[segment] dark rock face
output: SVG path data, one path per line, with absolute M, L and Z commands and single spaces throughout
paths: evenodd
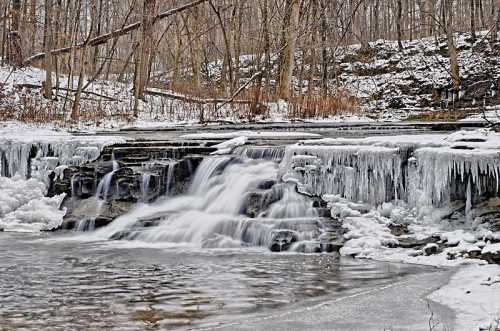
M 246 200 L 242 212 L 245 215 L 249 217 L 254 218 L 258 217 L 264 210 L 268 209 L 271 204 L 281 199 L 282 195 L 274 190 L 272 186 L 270 189 L 266 189 L 258 190 L 247 195 Z
M 491 264 L 500 264 L 500 252 L 487 252 L 485 253 L 484 253 L 477 257 L 484 260 Z
M 130 145 L 125 144 L 107 147 L 97 161 L 78 167 L 66 167 L 60 176 L 52 178 L 49 189 L 49 196 L 65 193 L 68 197 L 63 205 L 69 210 L 63 225 L 63 229 L 71 229 L 77 227 L 80 222 L 91 219 L 97 227 L 105 226 L 113 220 L 129 211 L 135 203 L 142 201 L 149 203 L 154 201 L 161 196 L 181 194 L 186 191 L 197 167 L 204 157 L 198 153 L 209 153 L 215 149 L 191 142 L 184 145 L 180 142 L 172 142 L 165 146 L 154 142 L 149 143 L 134 143 Z
M 288 250 L 292 244 L 298 242 L 298 236 L 295 232 L 288 230 L 275 230 L 271 235 L 271 243 L 270 241 L 269 249 L 274 252 L 282 252 Z

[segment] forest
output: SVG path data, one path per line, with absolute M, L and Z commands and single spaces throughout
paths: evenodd
M 24 83 L 15 85 L 11 94 L 21 89 L 28 100 L 14 107 L 26 109 L 24 116 L 26 120 L 41 116 L 45 119 L 62 116 L 71 121 L 116 115 L 124 118 L 136 118 L 149 109 L 143 102 L 150 96 L 159 97 L 162 103 L 192 109 L 204 108 L 193 116 L 201 121 L 228 117 L 227 105 L 236 118 L 252 119 L 269 111 L 271 101 L 284 100 L 292 117 L 329 117 L 340 109 L 355 113 L 360 109 L 358 96 L 346 87 L 341 76 L 341 63 L 348 61 L 371 62 L 374 56 L 373 43 L 380 39 L 393 41 L 404 60 L 407 44 L 417 40 L 433 40 L 435 44 L 446 43 L 446 71 L 449 82 L 447 89 L 458 93 L 463 84 L 457 33 L 467 33 L 467 42 L 480 48 L 489 43 L 494 51 L 497 38 L 500 14 L 500 0 L 277 0 L 198 0 L 194 1 L 118 0 L 2 0 L 0 7 L 1 62 L 8 72 L 2 76 L 3 86 L 17 72 L 27 68 L 39 68 L 45 76 L 39 84 Z M 122 84 L 131 92 L 117 98 L 101 87 L 96 90 L 95 83 Z M 127 106 L 115 115 L 107 104 L 117 100 L 127 100 Z M 2 117 L 8 118 L 19 112 L 4 102 Z M 346 56 L 346 48 L 358 44 L 357 53 Z M 31 108 L 46 109 L 45 113 L 32 114 Z M 91 108 L 94 115 L 83 114 L 81 108 Z M 82 106 L 83 99 L 90 100 L 90 105 Z M 3 91 L 4 98 L 10 93 Z

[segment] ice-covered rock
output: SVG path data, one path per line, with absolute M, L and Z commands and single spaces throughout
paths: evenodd
M 214 146 L 213 147 L 217 148 L 217 151 L 210 153 L 213 155 L 222 155 L 229 154 L 237 147 L 245 145 L 249 139 L 245 136 L 240 136 L 221 143 Z
M 125 142 L 124 138 L 116 136 L 102 136 L 86 135 L 80 136 L 72 135 L 66 132 L 12 125 L 0 126 L 0 176 L 10 177 L 18 174 L 25 178 L 36 177 L 40 179 L 46 180 L 48 173 L 54 170 L 61 165 L 80 165 L 97 159 L 105 146 Z
M 326 139 L 304 142 L 287 147 L 281 166 L 281 171 L 285 180 L 297 182 L 300 190 L 305 193 L 318 196 L 327 195 L 338 195 L 351 201 L 361 201 L 375 206 L 395 200 L 401 200 L 419 208 L 438 207 L 446 204 L 455 199 L 466 201 L 470 204 L 474 198 L 482 195 L 497 196 L 500 190 L 500 134 L 486 131 L 473 131 L 468 133 L 461 132 L 448 136 L 444 135 L 402 136 L 366 138 L 360 139 Z M 468 149 L 456 149 L 454 143 L 467 144 Z
M 59 209 L 65 196 L 65 194 L 59 195 L 50 198 L 45 196 L 46 192 L 46 185 L 40 180 L 33 178 L 27 180 L 17 176 L 12 178 L 0 177 L 0 227 L 6 231 L 44 231 L 56 229 L 62 224 L 66 209 Z

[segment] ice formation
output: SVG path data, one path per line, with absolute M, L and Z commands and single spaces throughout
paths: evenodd
M 45 180 L 48 174 L 59 166 L 76 165 L 80 165 L 97 159 L 104 147 L 112 144 L 125 142 L 124 138 L 119 137 L 97 136 L 77 136 L 66 133 L 49 130 L 25 128 L 10 126 L 0 127 L 0 175 L 4 177 L 10 177 L 18 174 L 25 178 L 35 177 Z
M 0 229 L 7 231 L 43 231 L 58 228 L 61 224 L 66 211 L 60 209 L 64 195 L 46 197 L 49 175 L 62 176 L 64 169 L 71 165 L 80 165 L 97 159 L 100 155 L 103 148 L 108 145 L 126 141 L 119 137 L 91 136 L 77 136 L 59 131 L 47 130 L 8 124 L 0 127 Z
M 423 208 L 441 206 L 455 199 L 468 201 L 485 194 L 498 195 L 500 174 L 500 135 L 493 133 L 484 134 L 476 132 L 466 133 L 462 132 L 448 137 L 442 136 L 381 137 L 366 139 L 329 139 L 314 141 L 308 141 L 287 147 L 281 167 L 281 171 L 285 180 L 298 182 L 300 190 L 304 193 L 320 196 L 325 195 L 338 195 L 349 200 L 365 202 L 376 206 L 388 201 L 401 200 L 413 207 Z
M 61 204 L 65 194 L 49 198 L 45 197 L 46 191 L 46 185 L 40 180 L 33 178 L 26 180 L 18 176 L 12 178 L 0 177 L 0 229 L 7 231 L 26 231 L 30 232 L 39 231 L 45 231 L 55 229 L 61 225 L 66 211 L 60 209 Z

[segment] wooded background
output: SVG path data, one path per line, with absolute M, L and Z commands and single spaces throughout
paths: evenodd
M 2 63 L 18 67 L 33 65 L 47 70 L 47 78 L 44 84 L 44 96 L 51 100 L 54 86 L 58 86 L 60 77 L 68 77 L 69 86 L 74 92 L 76 101 L 73 110 L 77 116 L 79 95 L 93 80 L 100 79 L 133 82 L 135 99 L 142 99 L 147 85 L 199 97 L 219 97 L 230 101 L 244 89 L 244 84 L 251 80 L 259 94 L 263 90 L 277 98 L 288 99 L 295 93 L 292 84 L 292 75 L 310 82 L 306 92 L 325 96 L 333 92 L 327 86 L 336 73 L 331 68 L 335 61 L 336 48 L 357 43 L 369 53 L 369 42 L 379 39 L 397 40 L 399 47 L 403 49 L 405 40 L 427 37 L 447 37 L 451 62 L 450 73 L 454 88 L 460 87 L 460 73 L 456 59 L 457 53 L 453 38 L 453 32 L 472 32 L 472 43 L 477 39 L 476 31 L 488 31 L 486 38 L 494 43 L 498 31 L 500 0 L 217 0 L 186 0 L 0 0 L 0 30 Z M 254 55 L 255 61 L 251 69 L 242 67 L 241 60 L 245 55 Z M 78 77 L 77 84 L 72 87 L 73 77 Z M 300 62 L 296 59 L 300 49 Z

